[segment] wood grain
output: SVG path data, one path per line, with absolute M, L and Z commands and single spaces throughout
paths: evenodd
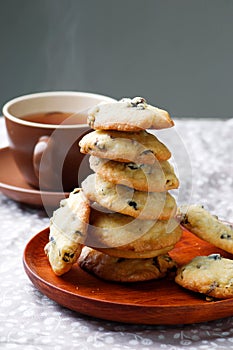
M 139 324 L 164 324 L 168 325 L 193 323 L 213 320 L 233 315 L 233 299 L 221 300 L 209 302 L 205 300 L 205 296 L 184 289 L 176 284 L 173 280 L 166 278 L 158 280 L 136 283 L 120 283 L 108 282 L 97 278 L 82 270 L 75 264 L 71 270 L 63 276 L 59 277 L 54 274 L 51 269 L 43 249 L 48 240 L 49 228 L 46 228 L 30 240 L 25 249 L 23 260 L 25 270 L 34 285 L 43 293 L 58 303 L 72 310 L 91 316 L 107 320 Z M 229 258 L 233 258 L 233 256 L 201 240 L 185 230 L 183 230 L 183 235 L 181 240 L 169 254 L 180 264 L 186 263 L 192 258 L 197 255 L 207 255 L 213 253 L 219 253 L 224 256 Z

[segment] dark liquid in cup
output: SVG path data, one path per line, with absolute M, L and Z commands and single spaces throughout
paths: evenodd
M 51 112 L 30 114 L 20 118 L 23 119 L 23 120 L 42 124 L 51 124 L 56 125 L 60 124 L 69 125 L 82 124 L 86 124 L 87 122 L 87 115 L 80 113 L 68 112 L 64 112 L 55 111 Z

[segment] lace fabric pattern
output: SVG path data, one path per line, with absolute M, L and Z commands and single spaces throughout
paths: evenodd
M 0 193 L 0 226 L 2 249 L 0 264 L 1 277 L 0 284 L 0 349 L 15 349 L 36 350 L 47 349 L 62 350 L 66 347 L 70 349 L 110 349 L 114 350 L 131 349 L 149 350 L 154 349 L 176 350 L 181 349 L 197 350 L 214 349 L 233 349 L 233 317 L 197 324 L 169 326 L 151 326 L 126 324 L 101 320 L 79 314 L 60 306 L 39 292 L 32 284 L 24 272 L 22 261 L 23 251 L 28 241 L 38 232 L 48 226 L 49 218 L 42 209 L 34 209 L 9 199 Z M 233 206 L 232 202 L 233 192 L 233 164 L 232 159 L 233 151 L 233 119 L 224 120 L 216 119 L 176 119 L 174 130 L 166 134 L 165 131 L 156 132 L 156 136 L 165 142 L 170 148 L 173 155 L 172 160 L 181 182 L 179 191 L 173 193 L 177 198 L 178 205 L 188 203 L 200 203 L 222 219 L 233 222 Z M 0 148 L 8 144 L 3 121 L 0 118 Z

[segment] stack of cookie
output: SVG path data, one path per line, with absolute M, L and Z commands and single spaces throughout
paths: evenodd
M 169 161 L 171 154 L 167 147 L 145 129 L 159 129 L 173 127 L 173 122 L 167 112 L 147 104 L 141 97 L 132 99 L 124 99 L 118 102 L 98 105 L 91 110 L 88 118 L 90 126 L 96 130 L 84 136 L 80 142 L 81 152 L 90 155 L 90 165 L 94 173 L 83 182 L 81 188 L 74 189 L 68 198 L 61 201 L 60 206 L 53 214 L 50 223 L 49 241 L 44 248 L 55 275 L 61 275 L 69 271 L 77 261 L 82 268 L 106 280 L 125 282 L 140 281 L 164 277 L 169 271 L 177 268 L 176 262 L 171 259 L 168 253 L 181 238 L 182 231 L 174 216 L 179 220 L 184 227 L 195 235 L 228 253 L 233 253 L 233 231 L 232 226 L 220 221 L 216 216 L 209 213 L 203 207 L 195 205 L 181 207 L 177 211 L 176 202 L 168 191 L 179 187 L 179 182 Z M 223 258 L 217 253 L 206 256 L 197 256 L 185 265 L 179 267 L 176 273 L 175 282 L 188 289 L 216 298 L 233 298 L 233 263 L 231 259 Z
M 52 269 L 57 275 L 61 275 L 69 270 L 77 260 L 82 268 L 104 279 L 125 282 L 139 281 L 160 278 L 176 268 L 176 264 L 167 253 L 171 250 L 180 238 L 182 233 L 180 227 L 174 217 L 177 208 L 175 200 L 168 191 L 179 187 L 179 182 L 169 161 L 171 154 L 167 147 L 145 129 L 160 129 L 172 127 L 173 122 L 167 112 L 147 104 L 144 98 L 138 97 L 133 99 L 124 99 L 118 102 L 103 104 L 97 106 L 89 112 L 88 120 L 91 127 L 95 130 L 84 136 L 80 143 L 81 152 L 90 155 L 90 166 L 94 173 L 88 176 L 79 189 L 75 189 L 67 199 L 63 200 L 51 219 L 49 241 L 45 247 Z
M 174 246 L 181 237 L 181 230 L 174 217 L 176 210 L 176 201 L 168 191 L 179 187 L 179 182 L 169 161 L 171 154 L 167 147 L 153 135 L 149 133 L 144 129 L 161 129 L 173 126 L 173 122 L 167 112 L 147 104 L 144 98 L 137 97 L 133 99 L 123 99 L 118 102 L 98 105 L 89 112 L 88 120 L 90 125 L 95 131 L 91 132 L 83 137 L 79 144 L 82 152 L 90 155 L 90 166 L 94 173 L 88 176 L 82 184 L 82 190 L 92 205 L 88 230 L 85 241 L 85 247 L 79 260 L 81 267 L 105 279 L 119 281 L 135 281 L 163 277 L 169 269 L 174 268 L 175 264 L 167 254 Z

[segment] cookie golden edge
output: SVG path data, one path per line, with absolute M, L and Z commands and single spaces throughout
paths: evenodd
M 76 188 L 70 193 L 69 197 L 60 202 L 60 207 L 54 212 L 50 222 L 49 242 L 44 246 L 44 251 L 48 258 L 51 268 L 56 275 L 60 276 L 69 271 L 74 263 L 76 262 L 81 252 L 86 233 L 87 233 L 91 208 L 88 200 L 85 196 L 81 188 Z M 74 216 L 76 220 L 75 223 L 75 227 L 70 228 L 69 225 L 66 227 L 62 225 L 62 221 L 60 221 L 66 209 L 64 221 L 67 217 L 67 213 L 72 217 Z
M 103 207 L 115 212 L 127 215 L 142 220 L 167 220 L 175 215 L 177 208 L 176 199 L 168 192 L 146 192 L 135 190 L 126 186 L 111 183 L 105 180 L 99 174 L 91 174 L 82 182 L 81 186 L 86 196 L 91 202 L 95 202 L 99 204 Z
M 228 299 L 233 297 L 233 273 L 229 275 L 227 280 L 224 274 L 224 269 L 228 268 L 226 272 L 233 271 L 233 260 L 221 257 L 221 254 L 212 254 L 208 256 L 197 256 L 188 263 L 178 268 L 176 274 L 175 278 L 175 282 L 182 287 L 191 291 L 196 292 L 202 294 L 206 296 L 207 300 L 211 301 L 211 297 L 218 299 Z
M 136 132 L 141 130 L 152 129 L 162 129 L 169 128 L 175 125 L 170 115 L 167 111 L 151 105 L 147 104 L 147 101 L 142 97 L 135 97 L 132 99 L 128 98 L 124 98 L 118 101 L 115 101 L 111 103 L 106 103 L 95 106 L 88 111 L 88 116 L 87 120 L 89 125 L 92 129 L 99 130 L 114 130 L 130 132 Z M 118 108 L 123 106 L 123 112 Z M 128 114 L 130 110 L 130 119 Z M 125 109 L 125 115 L 123 114 Z M 140 116 L 140 121 L 139 118 L 139 114 Z
M 178 208 L 176 216 L 181 225 L 189 231 L 198 237 L 229 253 L 233 254 L 233 228 L 231 224 L 227 224 L 220 220 L 217 216 L 210 213 L 210 212 L 201 205 L 192 204 L 194 205 L 185 205 Z
M 135 189 L 139 191 L 159 192 L 163 192 L 179 188 L 179 181 L 175 173 L 172 165 L 167 161 L 162 161 L 155 164 L 150 165 L 146 164 L 141 165 L 130 162 L 131 163 L 125 163 L 117 162 L 113 160 L 109 160 L 97 157 L 91 155 L 89 159 L 90 167 L 94 172 L 98 174 L 104 179 L 115 184 L 121 184 Z M 155 180 L 155 175 L 157 177 Z
M 114 130 L 96 130 L 87 134 L 79 141 L 80 151 L 81 153 L 88 154 L 102 158 L 109 159 L 121 162 L 132 162 L 142 164 L 153 164 L 156 160 L 167 160 L 171 157 L 171 153 L 167 147 L 154 135 L 144 130 L 137 132 L 121 132 Z
M 163 278 L 171 273 L 175 273 L 177 266 L 176 262 L 167 254 L 147 259 L 129 259 L 113 257 L 88 247 L 84 247 L 78 261 L 79 266 L 84 270 L 104 280 L 118 282 L 139 282 Z
M 158 220 L 140 220 L 118 213 L 107 213 L 96 210 L 92 210 L 91 212 L 89 229 L 84 244 L 89 247 L 99 250 L 105 249 L 103 250 L 110 255 L 117 255 L 121 257 L 133 257 L 137 256 L 148 257 L 159 255 L 160 251 L 166 249 L 166 252 L 171 249 L 180 239 L 182 235 L 182 230 L 178 222 L 173 218 L 166 221 Z

